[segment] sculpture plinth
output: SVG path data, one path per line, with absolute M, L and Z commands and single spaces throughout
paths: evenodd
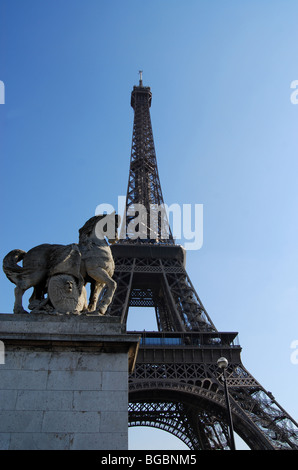
M 128 446 L 128 373 L 133 370 L 139 343 L 138 336 L 125 333 L 119 319 L 92 315 L 66 315 L 36 314 L 29 315 L 17 314 L 10 315 L 4 314 L 0 315 L 0 338 L 5 346 L 5 363 L 0 365 L 1 373 L 0 393 L 1 397 L 0 412 L 0 449 L 54 449 L 126 450 Z

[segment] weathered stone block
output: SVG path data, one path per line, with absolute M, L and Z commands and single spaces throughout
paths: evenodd
M 99 409 L 107 411 L 120 411 L 127 410 L 128 404 L 128 394 L 123 392 L 122 390 L 110 390 L 106 391 L 75 391 L 73 394 L 73 405 L 74 409 L 82 411 L 89 411 L 95 409 Z
M 0 433 L 3 432 L 40 432 L 42 425 L 43 413 L 42 411 L 12 410 L 2 410 L 0 413 Z
M 0 433 L 0 450 L 9 450 L 10 446 L 11 434 L 9 433 Z
M 34 449 L 47 450 L 70 449 L 125 450 L 128 446 L 128 374 L 133 368 L 138 346 L 139 337 L 125 334 L 118 319 L 111 319 L 110 324 L 106 317 L 92 317 L 37 315 L 15 315 L 0 315 L 0 339 L 5 344 L 5 364 L 0 364 L 0 449 L 15 450 L 20 449 L 29 450 Z
M 38 390 L 20 390 L 17 397 L 15 409 L 18 410 L 42 410 L 46 411 L 51 410 L 73 410 L 73 391 L 60 391 Z
M 101 390 L 102 386 L 102 372 L 88 371 L 57 371 L 49 371 L 48 375 L 47 388 L 49 390 Z
M 72 435 L 67 433 L 47 433 L 43 432 L 39 433 L 30 432 L 28 433 L 15 433 L 11 434 L 11 438 L 9 444 L 9 449 L 12 450 L 66 450 L 70 449 L 72 437 Z
M 101 449 L 108 450 L 123 450 L 123 442 L 127 440 L 126 432 L 119 432 L 105 433 L 101 432 L 96 434 L 92 433 L 89 434 L 87 433 L 82 434 L 78 433 L 74 434 L 70 449 L 73 450 L 97 450 Z
M 6 365 L 1 365 L 1 381 L 0 385 L 2 389 L 15 390 L 17 386 L 17 390 L 32 389 L 39 390 L 46 389 L 46 385 L 48 376 L 48 371 L 20 370 L 13 369 L 11 370 L 2 370 Z
M 42 432 L 65 433 L 70 432 L 74 433 L 78 432 L 82 433 L 86 432 L 93 433 L 98 433 L 100 429 L 100 411 L 85 412 L 72 410 L 72 411 L 45 411 L 42 424 Z
M 14 410 L 16 404 L 18 391 L 16 390 L 7 389 L 9 390 L 0 390 L 0 398 L 1 410 Z M 0 369 L 0 378 L 2 374 L 1 371 L 1 367 Z
M 100 430 L 102 433 L 117 432 L 124 432 L 127 430 L 128 426 L 128 416 L 126 411 L 112 411 L 108 412 L 104 411 L 101 413 L 101 417 Z
M 102 373 L 102 389 L 105 390 L 120 390 L 127 391 L 128 389 L 128 379 L 126 373 L 127 372 L 121 371 L 111 371 L 109 372 L 105 371 L 103 372 Z

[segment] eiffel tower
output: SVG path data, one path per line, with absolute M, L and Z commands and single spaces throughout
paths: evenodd
M 169 228 L 166 237 L 162 236 L 162 227 L 169 222 L 164 211 L 154 212 L 164 204 L 158 170 L 150 114 L 152 95 L 150 88 L 143 86 L 142 73 L 140 72 L 139 86 L 134 86 L 131 95 L 131 105 L 134 110 L 134 118 L 130 166 L 126 202 L 126 212 L 120 239 L 112 248 L 115 264 L 115 277 L 117 288 L 107 314 L 120 317 L 126 326 L 129 307 L 155 307 L 158 331 L 153 332 L 147 331 L 139 332 L 141 341 L 134 372 L 129 376 L 129 426 L 150 426 L 165 430 L 179 438 L 192 450 L 227 450 L 232 448 L 223 379 L 217 360 L 223 356 L 229 360 L 226 375 L 232 419 L 235 431 L 252 450 L 298 450 L 298 425 L 291 417 L 245 368 L 241 360 L 241 348 L 238 343 L 236 332 L 219 332 L 206 311 L 185 269 L 185 249 L 176 244 Z M 140 203 L 146 210 L 145 216 L 138 211 Z

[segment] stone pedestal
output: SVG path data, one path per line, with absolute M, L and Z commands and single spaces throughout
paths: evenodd
M 133 369 L 138 347 L 139 337 L 123 332 L 119 320 L 115 318 L 81 315 L 1 314 L 0 319 L 0 339 L 4 345 L 4 364 L 0 364 L 0 449 L 53 450 L 59 449 L 118 450 L 126 450 L 128 446 L 128 374 Z

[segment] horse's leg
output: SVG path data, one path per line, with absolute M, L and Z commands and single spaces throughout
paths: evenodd
M 103 268 L 98 267 L 96 268 L 91 267 L 87 270 L 89 276 L 97 282 L 95 283 L 105 284 L 107 287 L 106 291 L 98 307 L 95 304 L 95 309 L 99 311 L 102 315 L 105 313 L 113 297 L 117 284 L 108 274 Z
M 21 287 L 17 286 L 16 286 L 14 290 L 15 295 L 15 299 L 14 308 L 13 310 L 15 314 L 25 313 L 29 313 L 23 308 L 22 303 L 22 298 L 24 293 L 26 289 L 22 289 Z
M 103 284 L 94 280 L 94 281 L 91 282 L 90 296 L 88 308 L 88 311 L 95 311 L 96 309 L 98 298 L 103 286 Z
M 34 287 L 33 292 L 29 300 L 28 308 L 31 310 L 35 308 L 36 306 L 40 304 L 40 302 L 44 300 L 44 292 L 45 288 L 44 284 L 39 284 L 35 286 Z

